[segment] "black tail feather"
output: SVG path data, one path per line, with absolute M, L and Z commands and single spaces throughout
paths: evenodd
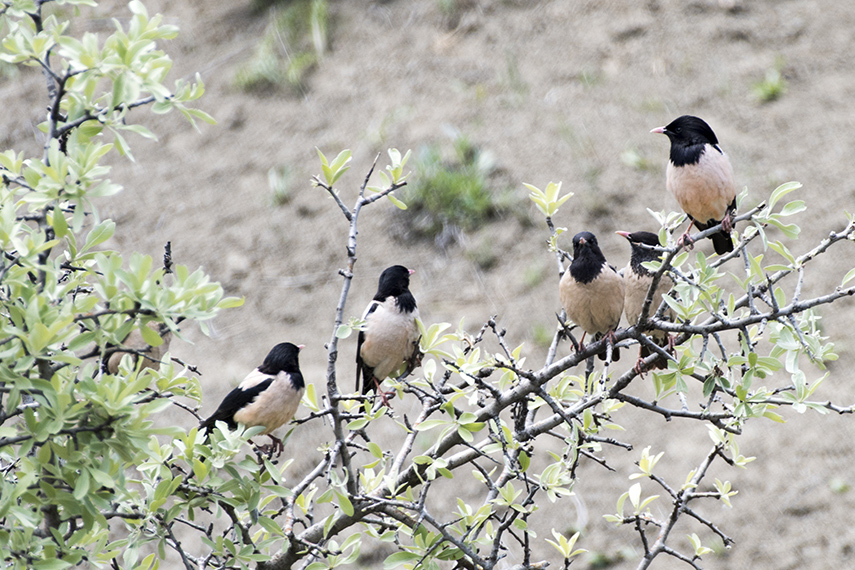
M 716 253 L 720 255 L 723 255 L 734 250 L 734 246 L 730 234 L 724 231 L 721 231 L 710 236 Z
M 659 369 L 663 369 L 667 368 L 667 359 L 660 355 L 660 356 L 653 361 L 649 366 L 650 368 Z M 639 358 L 645 359 L 653 353 L 647 345 L 642 344 L 640 349 Z
M 620 351 L 617 346 L 613 346 L 612 355 L 612 362 L 617 362 L 620 358 Z M 607 343 L 603 350 L 597 354 L 598 358 L 603 361 L 605 361 L 607 357 Z M 594 341 L 598 341 L 604 336 L 598 333 L 595 337 Z

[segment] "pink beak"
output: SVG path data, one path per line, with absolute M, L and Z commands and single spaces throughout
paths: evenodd
M 298 350 L 302 350 L 305 346 L 306 345 L 299 345 L 297 346 Z
M 409 275 L 411 275 L 415 273 L 415 270 L 413 269 L 408 269 Z
M 650 133 L 663 134 L 665 133 L 666 128 L 664 127 L 658 127 L 651 130 Z
M 629 239 L 630 233 L 625 231 L 616 231 L 615 233 L 625 238 Z

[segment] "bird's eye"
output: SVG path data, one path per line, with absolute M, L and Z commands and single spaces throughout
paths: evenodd
M 680 133 L 682 131 L 682 127 L 679 127 L 679 126 L 674 129 L 675 133 Z

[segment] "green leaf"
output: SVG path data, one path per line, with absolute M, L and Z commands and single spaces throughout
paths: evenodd
M 51 218 L 51 223 L 57 238 L 63 238 L 68 232 L 68 225 L 64 213 L 58 208 L 53 211 Z
M 354 515 L 354 508 L 350 500 L 346 495 L 341 493 L 337 493 L 338 503 L 345 515 L 350 516 Z
M 768 218 L 768 223 L 777 227 L 790 239 L 797 239 L 800 232 L 800 228 L 795 224 L 784 224 L 774 217 Z
M 113 234 L 115 230 L 115 223 L 111 220 L 105 220 L 94 227 L 89 233 L 81 252 L 86 251 L 108 240 Z
M 158 332 L 151 327 L 147 325 L 142 325 L 139 330 L 144 341 L 149 345 L 153 347 L 157 347 L 162 345 L 164 341 L 162 337 L 158 333 Z
M 348 324 L 341 324 L 336 330 L 335 336 L 339 339 L 343 339 L 347 338 L 352 334 L 353 330 Z
M 343 166 L 351 161 L 352 156 L 350 150 L 346 149 L 340 152 L 329 166 L 335 171 L 340 170 Z
M 328 160 L 322 152 L 318 147 L 316 147 L 316 151 L 320 160 L 322 165 L 325 166 L 329 166 Z
M 389 570 L 405 564 L 417 561 L 422 557 L 419 554 L 405 551 L 400 551 L 392 554 L 385 559 L 383 564 L 384 570 Z
M 530 465 L 530 458 L 528 454 L 523 451 L 519 452 L 519 461 L 521 468 L 523 472 L 527 471 Z
M 771 211 L 779 200 L 784 196 L 795 190 L 801 188 L 802 184 L 798 182 L 793 181 L 782 184 L 774 190 L 769 200 L 769 210 Z
M 434 428 L 440 426 L 448 425 L 450 422 L 447 420 L 436 419 L 434 420 L 427 420 L 420 423 L 415 426 L 416 431 L 426 431 Z
M 193 465 L 193 470 L 197 481 L 200 482 L 204 481 L 208 473 L 208 468 L 206 464 L 198 459 L 199 458 L 194 458 Z
M 348 423 L 347 428 L 351 431 L 355 431 L 363 429 L 371 421 L 366 418 L 362 418 L 358 419 L 352 421 Z
M 197 118 L 208 124 L 216 125 L 217 123 L 216 119 L 209 114 L 199 109 L 191 108 L 184 108 L 185 116 L 189 116 L 193 118 Z
M 796 200 L 788 203 L 782 209 L 778 215 L 785 216 L 789 216 L 806 210 L 806 206 L 804 201 L 800 200 Z
M 855 268 L 853 268 L 845 275 L 841 283 L 841 287 L 847 283 L 854 278 L 855 278 Z
M 239 307 L 243 305 L 245 301 L 245 297 L 225 297 L 218 302 L 216 307 L 219 309 L 226 309 Z
M 391 193 L 387 195 L 387 197 L 395 206 L 401 210 L 407 210 L 408 206 L 403 202 L 400 200 L 396 198 L 395 198 Z
M 74 565 L 64 560 L 55 558 L 53 559 L 47 559 L 34 561 L 32 568 L 35 570 L 63 570 Z
M 267 532 L 274 536 L 283 536 L 284 532 L 281 525 L 272 519 L 271 518 L 262 516 L 258 520 L 259 525 L 263 527 Z

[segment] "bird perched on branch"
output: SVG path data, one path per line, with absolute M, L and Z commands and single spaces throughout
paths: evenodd
M 657 234 L 644 231 L 629 233 L 622 230 L 615 233 L 626 238 L 631 245 L 631 255 L 629 263 L 623 273 L 625 284 L 624 313 L 629 324 L 634 326 L 638 323 L 643 306 L 653 281 L 653 273 L 643 266 L 643 262 L 656 261 L 660 258 L 660 253 L 652 248 L 660 245 Z M 669 275 L 663 274 L 658 283 L 649 306 L 648 317 L 653 317 L 662 302 L 662 297 L 675 285 Z M 670 347 L 671 337 L 666 331 L 654 330 L 650 336 L 657 345 L 664 347 Z M 639 354 L 639 366 L 641 360 L 651 354 L 650 348 L 642 343 Z M 652 362 L 652 367 L 661 369 L 667 366 L 667 360 L 661 357 Z M 670 321 L 674 319 L 673 309 L 667 308 L 663 316 Z
M 278 344 L 271 349 L 261 365 L 247 375 L 244 380 L 225 397 L 216 411 L 199 426 L 206 434 L 210 432 L 217 421 L 224 421 L 229 429 L 235 429 L 238 422 L 248 427 L 264 426 L 263 434 L 271 438 L 273 446 L 271 451 L 277 450 L 280 455 L 284 448 L 281 440 L 270 433 L 290 421 L 295 414 L 305 390 L 305 384 L 299 367 L 298 354 L 303 347 L 286 342 Z
M 133 329 L 123 341 L 121 347 L 111 354 L 107 362 L 107 369 L 110 374 L 114 374 L 118 372 L 121 360 L 125 354 L 130 354 L 135 366 L 139 358 L 142 357 L 141 370 L 148 368 L 156 369 L 169 347 L 173 333 L 163 324 L 152 321 L 146 325 L 161 337 L 162 341 L 158 346 L 151 346 L 144 338 L 140 329 Z
M 670 141 L 670 158 L 666 172 L 666 187 L 676 198 L 680 206 L 698 229 L 703 230 L 721 223 L 723 230 L 710 236 L 716 253 L 722 255 L 734 250 L 730 234 L 736 209 L 736 192 L 730 160 L 719 145 L 716 136 L 707 123 L 698 117 L 683 115 L 666 126 L 652 129 L 652 133 L 666 134 Z M 689 234 L 691 224 L 679 241 L 682 245 L 691 245 Z
M 599 247 L 596 237 L 591 232 L 580 232 L 573 237 L 573 261 L 563 275 L 559 285 L 560 300 L 569 318 L 583 329 L 580 347 L 586 334 L 595 335 L 595 341 L 604 335 L 613 335 L 619 324 L 624 305 L 624 280 L 608 262 Z M 613 351 L 613 360 L 619 360 L 619 352 L 616 347 Z M 600 353 L 600 358 L 605 360 L 606 356 Z
M 364 329 L 359 333 L 356 358 L 357 366 L 356 390 L 360 391 L 360 377 L 362 377 L 362 393 L 366 394 L 375 388 L 386 403 L 385 395 L 380 388 L 380 383 L 407 362 L 410 370 L 417 366 L 420 354 L 418 349 L 419 335 L 416 319 L 419 315 L 415 299 L 408 287 L 410 276 L 414 271 L 397 264 L 384 270 L 379 278 L 378 289 L 373 299 L 366 309 L 363 318 L 366 324 Z

